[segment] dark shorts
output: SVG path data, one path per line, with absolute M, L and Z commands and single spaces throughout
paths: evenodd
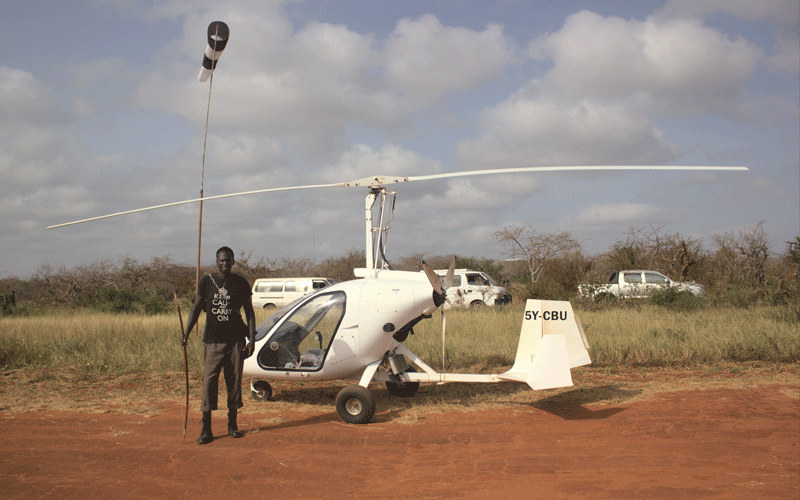
M 242 351 L 245 346 L 245 341 L 233 343 L 206 343 L 204 349 L 204 381 L 201 411 L 205 412 L 218 409 L 218 392 L 220 371 L 224 372 L 224 378 L 227 390 L 227 407 L 229 411 L 243 407 L 241 388 L 242 373 L 244 358 Z

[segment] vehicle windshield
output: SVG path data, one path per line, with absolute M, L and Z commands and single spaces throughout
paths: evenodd
M 344 314 L 346 296 L 343 291 L 329 293 L 317 294 L 312 298 L 308 299 L 281 322 L 261 348 L 258 355 L 258 362 L 261 367 L 267 369 L 314 370 L 320 369 Z
M 481 273 L 482 276 L 487 280 L 490 285 L 494 286 L 498 286 L 498 285 L 492 277 L 485 273 Z
M 467 280 L 468 284 L 478 286 L 497 286 L 496 282 L 487 274 L 480 272 L 482 273 L 473 273 L 467 274 Z
M 309 294 L 296 299 L 278 310 L 257 326 L 256 332 L 255 341 L 261 340 L 271 329 L 277 323 L 292 309 L 300 302 L 308 298 Z

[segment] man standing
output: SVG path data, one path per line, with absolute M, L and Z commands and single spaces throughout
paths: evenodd
M 190 334 L 198 319 L 201 310 L 206 312 L 206 322 L 204 336 L 204 383 L 201 407 L 202 415 L 202 430 L 197 444 L 206 444 L 213 440 L 211 425 L 211 411 L 216 410 L 218 405 L 218 389 L 220 370 L 224 371 L 224 378 L 227 390 L 228 434 L 235 439 L 245 435 L 237 427 L 237 410 L 243 406 L 241 391 L 242 372 L 244 360 L 253 354 L 255 331 L 255 318 L 252 302 L 252 292 L 247 279 L 230 272 L 235 262 L 233 251 L 228 247 L 221 247 L 216 254 L 216 263 L 219 273 L 206 275 L 200 280 L 197 292 L 181 342 L 186 346 Z M 244 308 L 247 324 L 241 319 L 240 308 Z M 249 331 L 249 343 L 244 344 Z

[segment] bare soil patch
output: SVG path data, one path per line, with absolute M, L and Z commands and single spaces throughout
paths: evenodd
M 762 366 L 733 366 L 722 369 L 608 371 L 594 368 L 575 371 L 575 388 L 536 392 L 517 384 L 423 386 L 417 398 L 397 400 L 376 384 L 377 413 L 373 423 L 357 426 L 342 423 L 332 404 L 341 384 L 275 385 L 276 401 L 263 403 L 247 400 L 239 422 L 247 436 L 237 440 L 224 436 L 203 447 L 194 443 L 199 431 L 197 381 L 193 381 L 189 428 L 183 445 L 183 387 L 180 373 L 163 377 L 123 376 L 100 380 L 75 373 L 52 374 L 20 370 L 0 374 L 0 446 L 3 450 L 0 483 L 4 498 L 84 498 L 98 496 L 120 498 L 415 498 L 438 499 L 625 498 L 800 498 L 800 371 L 796 365 Z M 225 412 L 214 412 L 214 432 L 225 430 Z

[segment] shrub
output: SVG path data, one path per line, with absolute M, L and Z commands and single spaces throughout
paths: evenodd
M 677 311 L 689 311 L 694 310 L 701 306 L 703 302 L 702 298 L 696 296 L 689 291 L 685 290 L 679 290 L 674 287 L 665 287 L 665 288 L 653 291 L 648 301 L 654 305 Z
M 123 313 L 143 313 L 151 315 L 165 312 L 168 310 L 169 300 L 161 296 L 158 292 L 151 290 L 120 290 L 108 287 L 104 287 L 99 289 L 88 298 L 87 306 L 100 312 Z

